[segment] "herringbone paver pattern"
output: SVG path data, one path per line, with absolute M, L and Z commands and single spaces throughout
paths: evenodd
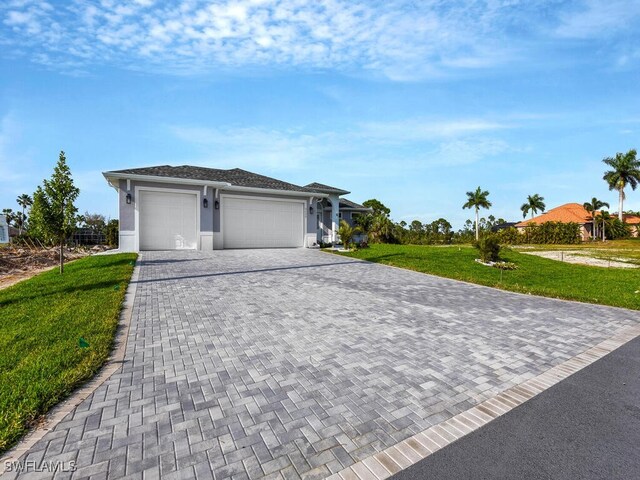
M 74 473 L 59 472 L 55 478 L 311 478 L 325 477 L 452 416 L 575 355 L 610 336 L 619 328 L 638 323 L 636 312 L 513 294 L 302 249 L 198 252 L 144 252 L 124 365 L 21 459 L 37 462 L 76 461 L 78 468 Z M 51 473 L 31 473 L 23 478 L 49 478 Z

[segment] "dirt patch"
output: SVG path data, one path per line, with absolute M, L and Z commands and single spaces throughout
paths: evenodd
M 48 248 L 30 248 L 24 247 L 4 246 L 0 251 L 0 289 L 8 287 L 12 285 L 58 265 L 59 251 L 58 247 Z M 65 248 L 64 256 L 66 261 L 74 260 L 98 252 L 103 251 L 104 247 L 97 247 L 89 248 L 80 247 L 76 248 Z
M 559 261 L 563 261 L 568 263 L 579 264 L 602 267 L 625 268 L 638 268 L 637 264 L 630 263 L 614 259 L 607 259 L 597 258 L 590 255 L 590 252 L 583 250 L 566 250 L 560 251 L 546 250 L 544 251 L 521 251 L 521 253 L 532 255 Z

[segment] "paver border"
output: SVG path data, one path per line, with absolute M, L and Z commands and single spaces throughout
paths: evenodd
M 377 453 L 370 456 L 328 477 L 327 480 L 383 480 L 411 466 L 450 444 L 487 424 L 496 418 L 503 415 L 617 349 L 640 335 L 640 325 L 635 325 L 620 330 L 611 337 L 537 376 L 511 387 L 471 408 Z
M 65 400 L 56 406 L 46 414 L 44 423 L 28 433 L 0 459 L 0 475 L 6 473 L 8 464 L 15 463 L 51 430 L 55 427 L 70 413 L 116 372 L 121 368 L 125 355 L 129 333 L 133 307 L 136 292 L 140 266 L 139 258 L 138 256 L 127 288 L 120 313 L 120 319 L 114 341 L 114 347 L 110 356 L 105 364 L 96 375 Z

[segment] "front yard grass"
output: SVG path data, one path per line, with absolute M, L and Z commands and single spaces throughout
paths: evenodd
M 454 279 L 516 292 L 640 310 L 640 271 L 636 269 L 606 268 L 566 263 L 520 253 L 511 249 L 501 249 L 500 256 L 502 260 L 514 263 L 518 266 L 517 270 L 503 272 L 502 279 L 500 270 L 482 265 L 474 261 L 478 256 L 478 251 L 469 245 L 453 246 L 424 246 L 373 244 L 369 248 L 347 253 L 339 254 L 373 262 L 385 264 Z
M 0 291 L 0 454 L 14 443 L 45 413 L 98 371 L 110 354 L 126 288 L 132 273 L 136 254 L 117 254 L 87 257 L 65 265 L 65 273 L 60 276 L 56 268 Z M 88 342 L 89 347 L 81 348 L 79 344 L 80 336 Z

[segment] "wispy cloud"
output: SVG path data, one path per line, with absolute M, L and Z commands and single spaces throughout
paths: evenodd
M 640 3 L 633 0 L 587 0 L 583 2 L 578 2 L 574 7 L 560 15 L 560 23 L 555 32 L 558 36 L 583 39 L 597 37 L 609 37 L 618 35 L 625 30 L 638 25 L 637 24 L 640 19 Z
M 394 165 L 394 174 L 434 167 L 444 167 L 471 164 L 513 149 L 506 141 L 496 136 L 503 129 L 516 127 L 479 119 L 444 119 L 439 121 L 409 120 L 385 123 L 381 122 L 361 124 L 350 129 L 337 131 L 305 132 L 297 129 L 281 130 L 256 126 L 211 128 L 198 126 L 176 125 L 168 127 L 173 136 L 183 141 L 186 147 L 194 149 L 197 163 L 226 168 L 239 166 L 270 171 L 313 170 L 319 167 L 342 170 L 347 161 L 351 170 L 366 176 L 390 176 L 389 165 Z
M 100 1 L 81 0 L 53 5 L 44 0 L 9 0 L 0 7 L 0 21 L 3 25 L 0 42 L 20 48 L 36 62 L 77 72 L 96 64 L 107 64 L 127 68 L 186 74 L 250 67 L 327 69 L 374 72 L 396 80 L 407 80 L 442 75 L 453 71 L 485 68 L 506 63 L 518 56 L 514 39 L 508 40 L 514 30 L 525 32 L 548 15 L 548 1 L 492 0 L 460 1 L 426 0 L 419 2 L 408 0 L 390 0 L 383 2 L 369 2 L 361 0 L 175 0 Z M 566 24 L 564 30 L 579 29 Z

